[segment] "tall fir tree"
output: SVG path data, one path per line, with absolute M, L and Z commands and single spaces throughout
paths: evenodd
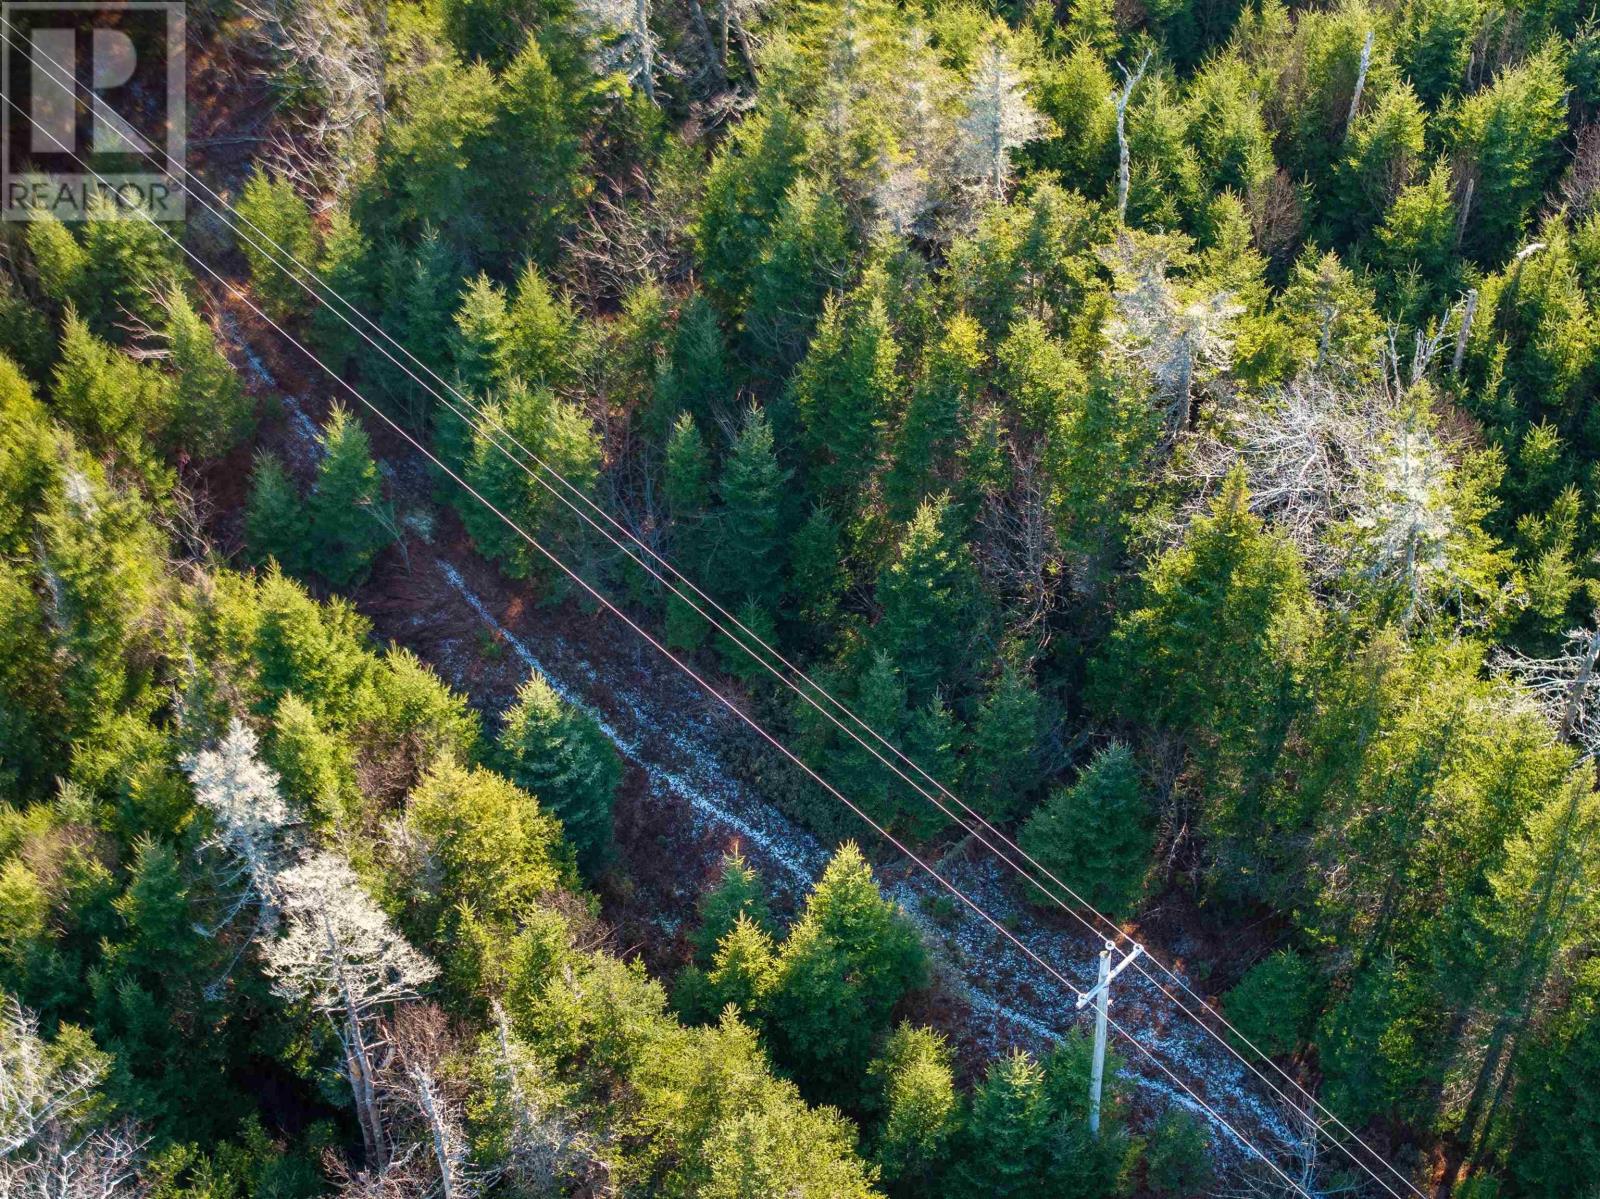
M 808 897 L 804 911 L 783 943 L 764 1016 L 776 1057 L 791 1069 L 804 1092 L 839 1097 L 854 1095 L 862 1086 L 861 1068 L 888 1027 L 895 1006 L 912 990 L 926 981 L 926 953 L 908 918 L 880 893 L 867 863 L 853 842 L 841 847 Z
M 246 235 L 240 236 L 240 248 L 249 267 L 252 285 L 268 314 L 279 320 L 304 314 L 315 305 L 315 288 L 308 292 L 298 281 L 302 268 L 316 265 L 320 251 L 317 232 L 308 206 L 287 178 L 271 175 L 258 167 L 246 181 L 235 207 Z
M 1100 751 L 1071 787 L 1058 789 L 1028 818 L 1019 835 L 1019 845 L 1064 887 L 1041 875 L 1032 896 L 1038 903 L 1061 902 L 1076 907 L 1077 902 L 1065 887 L 1083 898 L 1088 907 L 1120 920 L 1132 914 L 1143 893 L 1153 847 L 1151 812 L 1142 791 L 1137 766 L 1130 750 L 1119 742 Z
M 579 863 L 590 876 L 606 862 L 611 850 L 612 807 L 622 776 L 620 757 L 592 716 L 562 700 L 543 677 L 534 673 L 518 692 L 516 703 L 506 712 L 497 744 L 496 759 L 502 771 L 561 821 L 565 834 L 578 853 Z
M 256 456 L 245 514 L 246 549 L 252 559 L 260 565 L 274 559 L 291 574 L 306 569 L 310 518 L 307 506 L 279 458 L 270 452 L 260 451 Z
M 830 297 L 806 355 L 795 374 L 789 392 L 804 432 L 807 453 L 819 496 L 853 511 L 860 502 L 860 489 L 876 469 L 892 421 L 898 418 L 900 388 L 899 351 L 883 297 L 887 282 L 875 271 L 843 302 Z
M 781 537 L 784 491 L 788 476 L 775 454 L 772 430 L 764 411 L 753 405 L 747 409 L 737 437 L 728 454 L 719 483 L 719 492 L 722 502 L 722 526 L 717 555 L 720 590 L 731 599 L 750 598 L 770 612 L 775 611 L 781 595 L 784 565 L 783 543 Z
M 957 513 L 946 496 L 923 503 L 903 531 L 895 558 L 878 574 L 877 599 L 883 613 L 873 631 L 875 644 L 890 655 L 903 674 L 912 704 L 924 703 L 939 687 L 957 691 L 970 675 L 969 648 L 980 639 L 985 613 L 979 578 L 972 556 L 959 531 Z
M 382 483 L 365 430 L 346 409 L 336 406 L 323 426 L 320 439 L 322 454 L 309 504 L 311 557 L 307 565 L 336 586 L 345 587 L 364 580 L 379 550 L 393 538 L 382 492 Z

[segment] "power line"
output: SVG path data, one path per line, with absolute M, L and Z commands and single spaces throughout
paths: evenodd
M 940 800 L 818 703 L 817 696 L 826 701 L 954 803 L 983 829 L 1019 855 L 1082 908 L 1098 918 L 1118 940 L 1138 946 L 1167 978 L 1265 1062 L 1333 1124 L 1346 1133 L 1420 1199 L 1427 1199 L 1421 1191 L 1308 1090 L 1202 998 L 1181 975 L 1132 939 L 1116 922 L 1103 914 L 979 812 L 975 810 L 694 583 L 693 581 L 513 435 L 492 412 L 487 413 L 297 259 L 260 228 L 233 209 L 192 172 L 180 165 L 184 173 L 240 218 L 331 296 L 471 409 L 480 419 L 488 419 L 503 437 L 740 631 L 736 634 L 533 470 L 491 434 L 491 444 L 560 502 L 689 606 L 700 616 L 913 789 L 918 795 L 991 850 L 1001 861 L 1097 938 L 1102 933 L 1054 891 L 1039 882 L 1003 850 L 989 841 L 982 830 L 953 814 Z M 327 308 L 364 341 L 442 403 L 469 428 L 483 435 L 483 430 L 436 387 L 419 376 L 190 188 L 183 188 L 261 253 L 281 272 Z M 1230 1041 L 1206 1024 L 1206 1017 L 1193 1010 L 1160 980 L 1136 962 L 1132 967 L 1208 1035 L 1212 1037 L 1284 1102 L 1304 1116 L 1310 1115 L 1237 1050 Z M 1343 1152 L 1393 1197 L 1399 1194 L 1339 1139 L 1327 1135 L 1329 1143 Z M 806 684 L 802 688 L 741 639 L 742 633 Z M 1315 1120 L 1311 1125 L 1326 1134 L 1327 1125 Z
M 492 436 L 489 440 L 499 451 L 912 788 L 920 796 L 996 854 L 1000 861 L 1018 873 L 1060 908 L 1070 914 L 1094 936 L 1101 932 L 978 830 L 954 814 L 935 797 L 819 704 L 815 696 L 820 696 L 930 783 L 968 816 L 998 838 L 1110 929 L 1116 939 L 1138 944 L 1110 918 L 1100 913 L 1081 896 L 729 612 L 628 528 L 621 524 L 558 471 L 525 446 L 491 414 L 491 418 L 499 431 L 567 490 L 685 584 L 744 634 L 801 679 L 809 690 L 799 687 L 670 581 L 604 529 Z M 1156 959 L 1157 967 L 1391 1173 L 1420 1197 L 1423 1194 L 1369 1145 L 1345 1125 L 1337 1115 L 1266 1055 L 1224 1017 L 1209 1006 L 1180 975 Z M 406 375 L 442 402 L 476 434 L 484 432 L 435 387 L 421 379 L 204 199 L 200 203 L 211 211 L 218 214 L 233 231 L 261 252 L 278 269 L 315 299 L 328 308 L 369 345 L 380 352 Z M 264 238 L 281 254 L 347 309 L 456 396 L 481 418 L 485 413 L 469 398 L 435 372 L 247 218 L 239 217 Z M 1134 968 L 1208 1035 L 1215 1039 L 1280 1099 L 1303 1116 L 1309 1115 L 1242 1054 L 1227 1038 L 1220 1035 L 1204 1019 L 1139 964 Z M 1396 1199 L 1399 1197 L 1350 1147 L 1329 1134 L 1328 1140 Z M 169 158 L 183 174 L 197 183 L 227 211 L 239 216 L 217 193 L 184 165 Z M 196 194 L 163 167 L 163 173 L 191 195 Z M 1309 1121 L 1319 1132 L 1326 1128 L 1322 1123 Z
M 513 530 L 593 598 L 694 681 L 877 832 L 887 842 L 921 868 L 1077 996 L 1083 993 L 1067 978 L 1044 961 L 973 900 L 907 848 L 748 715 L 635 622 L 556 555 L 519 526 L 424 447 L 403 428 L 341 377 L 218 273 L 150 217 L 141 207 L 135 211 L 202 269 L 323 370 L 358 401 Z M 1306 1199 L 1314 1198 L 1180 1079 L 1113 1018 L 1110 1024 L 1220 1125 Z M 100 183 L 107 181 L 63 145 L 63 150 Z M 15 111 L 22 111 L 8 96 L 0 95 Z
M 1024 954 L 1064 984 L 1078 996 L 1081 998 L 1083 993 L 1057 971 L 1042 960 L 1031 950 L 952 884 L 941 876 L 873 820 L 858 807 L 824 780 L 808 766 L 707 683 L 691 669 L 673 655 L 605 599 L 542 545 L 509 519 L 492 504 L 412 438 L 385 414 L 347 383 L 308 350 L 304 346 L 288 334 L 275 322 L 178 241 L 156 224 L 152 218 L 142 210 L 135 210 L 192 259 L 270 324 L 272 327 L 331 375 L 337 382 L 351 392 L 362 403 L 402 435 L 409 442 L 465 489 L 526 539 L 542 554 L 549 558 L 583 588 L 627 624 L 643 638 L 681 669 L 683 669 L 694 681 L 730 708 L 732 710 L 748 723 L 767 740 L 770 742 L 819 784 L 847 806 L 886 840 L 965 902 L 979 915 L 1009 939 L 1010 939 Z M 930 776 L 916 763 L 852 712 L 844 705 L 815 683 L 805 673 L 791 663 L 736 618 L 698 588 L 688 577 L 674 567 L 624 526 L 620 524 L 556 471 L 520 442 L 511 433 L 495 422 L 503 434 L 544 469 L 596 511 L 608 522 L 637 544 L 654 559 L 671 571 L 698 595 L 727 617 L 742 631 L 798 675 L 818 694 L 825 698 L 871 736 L 931 782 L 950 799 L 959 805 L 961 809 L 1020 853 L 1087 909 L 1108 924 L 1120 939 L 1129 937 L 1107 917 L 1102 916 L 1063 883 L 1026 854 L 1013 842 L 984 818 Z M 1079 913 L 1074 912 L 1028 874 L 1025 870 L 1012 861 L 998 848 L 990 842 L 975 828 L 956 817 L 934 796 L 930 794 L 908 777 L 897 767 L 866 743 L 854 732 L 843 725 L 830 713 L 821 708 L 811 696 L 808 695 L 791 681 L 781 675 L 765 662 L 761 664 L 789 687 L 794 690 L 820 711 L 832 722 L 943 813 L 975 836 L 1004 862 L 1050 897 L 1063 910 L 1068 911 L 1091 932 L 1098 932 Z M 703 617 L 728 636 L 740 649 L 757 659 L 757 661 L 761 661 L 759 656 L 722 625 L 681 592 L 668 580 L 663 577 L 607 532 L 602 529 L 587 515 L 550 487 L 548 483 L 534 475 L 528 467 L 508 451 L 507 451 L 501 443 L 491 438 L 493 445 L 660 582 L 668 587 L 677 595 L 691 605 Z M 312 277 L 323 288 L 340 300 L 343 305 L 370 325 L 388 341 L 400 349 L 404 354 L 455 394 L 466 404 L 473 406 L 469 399 L 439 377 L 433 370 L 393 339 L 378 325 L 363 314 L 274 241 L 249 220 L 241 217 L 298 267 Z M 1129 1040 L 1164 1073 L 1184 1090 L 1238 1140 L 1245 1145 L 1283 1177 L 1286 1182 L 1303 1194 L 1304 1192 L 1263 1154 L 1247 1141 L 1226 1120 L 1223 1119 L 1115 1021 L 1110 1021 L 1120 1034 Z M 381 353 L 417 383 L 444 402 L 459 419 L 463 420 L 475 432 L 482 434 L 483 431 L 467 417 L 464 416 L 450 402 L 438 393 L 437 389 L 426 383 L 407 367 L 336 310 L 333 310 L 348 325 L 372 347 Z M 1156 979 L 1145 972 L 1142 968 L 1135 966 L 1150 981 L 1165 995 L 1175 1003 L 1184 1013 L 1201 1024 L 1201 1027 L 1211 1035 L 1218 1036 Z M 262 251 L 271 263 L 326 307 L 332 307 L 285 267 L 272 255 Z M 1281 1098 L 1293 1105 L 1277 1088 L 1229 1045 L 1225 1040 L 1221 1041 L 1248 1068 L 1272 1089 Z M 1199 999 L 1181 978 L 1158 961 L 1157 965 L 1186 991 L 1198 1000 Z M 226 202 L 180 163 L 179 168 L 187 176 L 199 182 L 201 186 L 227 208 Z M 1388 1190 L 1392 1196 L 1394 1192 L 1366 1166 L 1352 1155 L 1352 1160 Z M 236 233 L 251 243 L 257 249 L 261 249 L 259 244 L 225 218 L 224 221 Z M 170 172 L 163 169 L 163 172 L 177 184 L 192 195 L 195 195 L 192 189 L 181 184 Z M 69 150 L 66 152 L 83 166 L 88 169 L 83 162 Z M 216 208 L 202 200 L 201 204 L 216 213 Z M 94 177 L 102 183 L 106 181 L 97 173 L 90 170 Z M 1348 1147 L 1331 1140 L 1348 1154 Z M 1313 1096 L 1310 1096 L 1309 1092 L 1305 1092 L 1309 1098 L 1321 1108 Z M 17 106 L 7 98 L 7 102 L 15 109 Z M 476 407 L 472 408 L 481 417 L 482 413 Z M 1378 1156 L 1363 1142 L 1363 1146 Z M 15 47 L 7 38 L 7 44 Z M 1296 1082 L 1294 1085 L 1303 1091 Z

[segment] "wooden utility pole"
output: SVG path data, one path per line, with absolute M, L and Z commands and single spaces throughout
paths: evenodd
M 1077 1010 L 1081 1010 L 1092 1001 L 1096 1007 L 1095 1036 L 1090 1082 L 1089 1128 L 1092 1136 L 1098 1139 L 1099 1133 L 1111 982 L 1144 951 L 1137 942 L 1114 968 L 1111 964 L 1111 956 L 1116 948 L 1115 942 L 1107 941 L 1099 955 L 1097 982 L 1092 989 L 1079 995 L 1076 1001 Z

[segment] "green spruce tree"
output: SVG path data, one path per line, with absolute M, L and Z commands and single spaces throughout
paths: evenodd
M 1136 764 L 1127 746 L 1118 743 L 1101 750 L 1073 786 L 1056 790 L 1023 826 L 1018 839 L 1022 848 L 1090 907 L 1118 919 L 1131 915 L 1142 895 L 1153 845 L 1149 807 L 1142 793 Z M 1047 894 L 1034 893 L 1038 903 L 1056 900 L 1076 907 L 1076 901 L 1061 887 L 1043 877 L 1039 880 Z
M 579 863 L 590 877 L 608 860 L 611 844 L 612 808 L 622 775 L 620 758 L 593 717 L 562 700 L 543 677 L 534 673 L 519 691 L 516 703 L 506 712 L 497 744 L 497 763 L 507 776 L 537 799 L 541 807 L 560 819 L 566 835 L 577 851 Z
M 381 480 L 365 430 L 347 410 L 336 405 L 322 429 L 320 441 L 322 454 L 309 504 L 311 557 L 307 565 L 337 587 L 346 587 L 364 580 L 378 551 L 393 539 L 392 525 L 383 500 Z
M 269 451 L 259 451 L 256 457 L 245 515 L 245 536 L 247 553 L 259 565 L 274 559 L 292 574 L 307 569 L 310 516 L 305 502 L 279 459 Z

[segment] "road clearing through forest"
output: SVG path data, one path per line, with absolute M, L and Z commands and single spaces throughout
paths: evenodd
M 536 587 L 507 580 L 460 536 L 426 538 L 408 521 L 411 543 L 403 559 L 392 554 L 354 598 L 381 635 L 413 651 L 490 717 L 507 708 L 529 670 L 538 670 L 564 699 L 590 712 L 630 766 L 642 774 L 644 799 L 663 821 L 688 824 L 660 846 L 669 861 L 650 861 L 649 843 L 624 856 L 627 871 L 667 871 L 654 921 L 670 937 L 691 919 L 700 885 L 713 873 L 722 852 L 735 844 L 762 873 L 780 906 L 793 910 L 827 863 L 831 849 L 759 792 L 736 763 L 757 739 L 685 676 L 663 663 L 613 616 L 579 611 L 574 601 L 544 606 L 529 598 Z M 881 884 L 921 929 L 934 957 L 936 978 L 956 1008 L 937 1021 L 958 1046 L 991 1057 L 1017 1047 L 1041 1050 L 1088 1022 L 1065 989 L 1011 943 L 909 863 L 890 861 L 877 867 Z M 1292 1116 L 1241 1063 L 1180 1013 L 1145 977 L 1130 972 L 1118 984 L 1113 1011 L 1119 1021 L 1226 1121 L 1264 1150 L 1292 1156 L 1301 1140 Z M 939 866 L 946 877 L 1062 973 L 1092 984 L 1099 943 L 1084 932 L 1055 926 L 1020 902 L 1003 866 L 985 850 L 948 856 Z M 237 320 L 222 318 L 229 350 L 255 389 L 277 395 L 285 413 L 286 450 L 303 465 L 318 452 L 312 418 L 328 406 L 311 388 L 291 393 L 259 353 L 265 333 L 249 348 Z M 1211 1123 L 1219 1157 L 1242 1161 L 1248 1154 L 1238 1140 L 1126 1043 L 1115 1040 L 1136 1108 L 1148 1117 L 1174 1101 Z M 432 512 L 426 461 L 374 437 L 375 451 L 404 512 Z

